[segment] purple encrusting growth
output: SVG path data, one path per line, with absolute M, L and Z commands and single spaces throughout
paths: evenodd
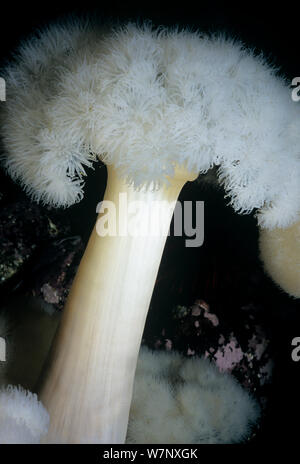
M 191 307 L 177 306 L 173 309 L 173 325 L 163 328 L 160 333 L 151 340 L 143 339 L 146 343 L 156 349 L 180 351 L 187 356 L 203 356 L 215 363 L 220 372 L 231 373 L 250 393 L 255 395 L 263 407 L 267 404 L 268 390 L 271 381 L 273 365 L 270 340 L 261 323 L 258 308 L 251 303 L 241 307 L 239 311 L 239 319 L 233 329 L 230 318 L 229 311 L 212 308 L 205 300 L 197 299 Z
M 230 342 L 225 345 L 221 347 L 214 353 L 214 357 L 216 361 L 216 364 L 221 372 L 231 371 L 244 357 L 244 353 L 238 345 L 238 343 L 234 336 L 233 336 Z M 205 357 L 209 357 L 209 352 L 205 352 Z

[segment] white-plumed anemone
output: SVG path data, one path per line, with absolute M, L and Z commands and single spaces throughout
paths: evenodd
M 220 373 L 214 365 L 204 358 L 187 359 L 177 353 L 170 352 L 166 353 L 152 352 L 143 346 L 140 351 L 135 379 L 133 396 L 130 414 L 127 437 L 127 443 L 182 443 L 186 444 L 193 443 L 203 444 L 214 443 L 234 443 L 246 440 L 249 436 L 253 425 L 257 422 L 259 415 L 259 408 L 257 402 L 236 382 L 232 376 Z
M 32 444 L 39 443 L 41 438 L 47 433 L 49 421 L 49 416 L 46 410 L 38 400 L 37 395 L 25 390 L 20 387 L 15 387 L 10 385 L 0 390 L 0 444 Z
M 259 409 L 256 403 L 237 383 L 230 375 L 221 374 L 213 364 L 202 358 L 188 359 L 175 352 L 154 352 L 141 346 L 134 382 L 134 392 L 131 406 L 127 438 L 127 443 L 225 443 L 240 442 L 248 437 L 252 426 L 259 419 Z M 26 385 L 28 389 L 33 389 L 43 365 L 47 353 L 53 336 L 53 316 L 45 312 L 42 327 L 36 313 L 29 310 L 29 325 L 24 324 L 18 332 L 12 334 L 12 354 L 3 365 L 2 376 L 0 370 L 0 443 L 38 443 L 47 431 L 49 419 L 48 414 L 36 395 L 20 387 L 5 386 L 10 379 L 13 369 L 19 369 L 13 378 Z M 24 359 L 28 366 L 25 373 L 20 365 L 21 359 L 15 358 L 15 353 L 20 353 L 23 347 L 29 360 Z M 9 322 L 7 316 L 2 314 L 0 318 L 0 336 L 5 336 Z M 35 327 L 40 329 L 37 337 L 32 337 Z M 32 351 L 41 352 L 42 356 L 37 358 Z M 29 345 L 32 340 L 32 346 L 29 350 Z M 91 443 L 93 437 L 88 437 Z
M 16 62 L 6 70 L 7 99 L 1 117 L 1 131 L 6 152 L 5 164 L 10 174 L 19 179 L 34 198 L 51 204 L 68 206 L 82 198 L 84 169 L 98 156 L 106 163 L 112 163 L 128 181 L 137 185 L 163 182 L 166 174 L 172 174 L 174 163 L 186 163 L 190 169 L 205 172 L 214 165 L 218 166 L 219 179 L 223 183 L 235 210 L 245 214 L 257 208 L 259 225 L 267 228 L 286 227 L 295 222 L 300 209 L 300 184 L 299 135 L 295 125 L 299 118 L 299 108 L 292 100 L 288 86 L 262 56 L 257 56 L 238 42 L 223 36 L 204 36 L 194 32 L 162 29 L 155 30 L 148 24 L 140 26 L 130 24 L 112 30 L 98 29 L 82 22 L 51 27 L 20 47 Z

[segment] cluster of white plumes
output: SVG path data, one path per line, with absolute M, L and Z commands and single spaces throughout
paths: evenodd
M 35 394 L 16 386 L 9 385 L 5 388 L 0 389 L 0 444 L 38 444 L 43 436 L 47 433 L 49 422 L 49 415 Z
M 127 436 L 127 443 L 208 444 L 236 443 L 241 442 L 249 438 L 252 426 L 256 423 L 259 417 L 259 408 L 257 402 L 237 383 L 232 375 L 220 373 L 217 367 L 205 358 L 194 358 L 188 359 L 175 352 L 153 352 L 142 346 L 140 351 L 135 379 L 133 397 L 131 406 Z
M 257 402 L 229 375 L 219 372 L 217 368 L 206 359 L 186 359 L 176 353 L 152 352 L 146 348 L 141 348 L 135 379 L 126 443 L 199 444 L 236 443 L 246 440 L 250 435 L 251 429 L 259 417 L 259 408 Z M 38 443 L 47 433 L 49 422 L 49 415 L 36 395 L 22 388 L 10 386 L 0 389 L 0 443 Z
M 126 443 L 199 443 L 232 443 L 244 441 L 251 435 L 252 426 L 259 420 L 259 408 L 257 402 L 234 380 L 233 376 L 220 373 L 216 367 L 204 358 L 186 358 L 174 352 L 152 351 L 145 347 L 141 347 L 135 376 L 133 397 L 131 405 Z M 44 340 L 50 347 L 58 321 L 53 319 L 53 315 L 42 310 L 26 308 L 27 316 L 12 325 L 6 313 L 0 313 L 0 334 L 7 342 L 7 351 L 6 362 L 0 362 L 0 444 L 15 443 L 39 443 L 47 433 L 50 417 L 35 393 L 29 392 L 34 390 L 48 352 Z M 38 357 L 33 354 L 40 351 L 44 354 Z M 23 384 L 24 388 L 7 384 Z M 27 367 L 24 371 L 24 362 Z
M 5 69 L 7 100 L 1 107 L 1 133 L 5 149 L 4 163 L 10 174 L 19 180 L 35 199 L 58 206 L 68 206 L 82 199 L 85 169 L 98 157 L 108 164 L 113 164 L 127 180 L 137 186 L 163 183 L 166 175 L 172 175 L 175 163 L 186 163 L 191 170 L 204 173 L 213 166 L 218 166 L 218 178 L 223 184 L 235 210 L 244 214 L 256 209 L 259 224 L 265 228 L 287 227 L 296 221 L 300 210 L 299 107 L 291 98 L 289 86 L 263 57 L 246 48 L 242 43 L 222 36 L 208 36 L 186 30 L 154 28 L 149 24 L 140 25 L 130 24 L 111 29 L 78 21 L 52 26 L 23 44 L 16 55 L 16 61 Z

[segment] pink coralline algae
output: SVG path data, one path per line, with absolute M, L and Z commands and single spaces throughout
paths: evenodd
M 59 301 L 59 296 L 54 288 L 53 289 L 49 283 L 45 283 L 41 288 L 41 291 L 43 295 L 45 301 L 49 303 L 58 303 Z
M 237 366 L 239 362 L 243 359 L 244 355 L 243 350 L 239 347 L 235 338 L 233 337 L 230 342 L 224 345 L 215 352 L 214 357 L 216 364 L 221 372 L 232 371 L 233 368 Z
M 205 317 L 210 320 L 213 326 L 217 326 L 219 325 L 219 321 L 216 315 L 209 312 L 205 312 L 204 314 L 204 318 Z
M 165 348 L 168 352 L 169 351 L 172 349 L 172 341 L 168 339 L 166 339 L 165 344 Z
M 228 307 L 213 305 L 201 299 L 197 299 L 190 307 L 179 305 L 173 308 L 172 318 L 169 326 L 164 325 L 152 341 L 144 339 L 146 343 L 156 349 L 175 350 L 183 353 L 187 356 L 203 356 L 215 363 L 221 372 L 231 373 L 248 391 L 257 396 L 262 405 L 266 404 L 267 390 L 271 382 L 273 364 L 271 354 L 270 342 L 263 325 L 260 316 L 259 307 L 253 304 L 249 304 L 245 307 Z

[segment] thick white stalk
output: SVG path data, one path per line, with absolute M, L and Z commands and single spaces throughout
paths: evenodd
M 259 241 L 260 249 L 260 256 L 266 271 L 273 280 L 286 292 L 290 295 L 296 298 L 300 298 L 300 220 L 288 228 L 276 228 L 271 230 L 265 229 L 260 229 Z
M 137 358 L 146 317 L 173 212 L 173 207 L 183 186 L 187 180 L 193 180 L 196 176 L 183 169 L 176 168 L 174 178 L 170 179 L 170 185 L 157 191 L 145 190 L 136 191 L 118 178 L 114 169 L 110 167 L 108 171 L 108 182 L 104 200 L 113 202 L 124 226 L 127 219 L 119 205 L 120 192 L 126 193 L 128 203 L 135 201 L 143 201 L 142 216 L 139 216 L 141 223 L 149 220 L 148 211 L 161 233 L 156 235 L 133 236 L 132 232 L 123 236 L 99 236 L 95 226 L 81 262 L 66 304 L 61 321 L 43 377 L 40 398 L 50 415 L 50 428 L 45 443 L 124 443 L 126 435 Z M 153 201 L 161 201 L 161 214 L 157 217 L 157 211 L 153 206 Z

